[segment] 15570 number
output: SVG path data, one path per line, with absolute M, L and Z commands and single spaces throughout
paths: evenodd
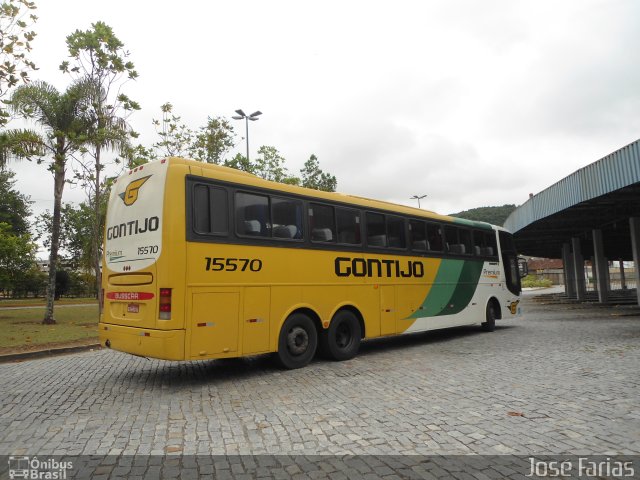
M 148 246 L 142 246 L 138 247 L 137 252 L 138 250 L 138 255 L 142 255 L 157 254 L 159 249 L 158 245 L 152 245 Z
M 219 258 L 205 257 L 206 263 L 206 270 L 211 271 L 246 271 L 259 272 L 262 268 L 262 261 L 259 259 L 233 258 Z

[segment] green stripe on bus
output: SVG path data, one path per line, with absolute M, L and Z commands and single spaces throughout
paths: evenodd
M 448 302 L 447 307 L 437 315 L 449 315 L 458 313 L 468 306 L 476 290 L 483 266 L 483 262 L 479 261 L 465 261 L 458 282 L 452 295 Z
M 449 300 L 454 292 L 465 263 L 463 260 L 451 260 L 443 259 L 440 264 L 439 268 L 430 290 L 422 304 L 422 308 L 413 313 L 409 318 L 415 318 L 433 316 L 437 315 L 449 305 Z
M 422 307 L 407 318 L 415 318 L 455 314 L 463 310 L 469 303 L 475 292 L 482 269 L 483 262 L 479 261 L 449 260 L 442 260 L 432 286 L 426 298 L 422 303 Z
M 471 227 L 485 230 L 489 231 L 493 231 L 491 224 L 485 222 L 465 219 L 456 217 L 453 217 L 453 223 L 457 225 Z

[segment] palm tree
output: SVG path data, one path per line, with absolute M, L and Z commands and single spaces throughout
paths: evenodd
M 93 207 L 93 217 L 89 257 L 90 261 L 90 267 L 95 271 L 97 293 L 99 293 L 101 282 L 101 274 L 100 270 L 103 223 L 104 203 L 101 198 L 104 186 L 101 179 L 101 173 L 104 168 L 101 158 L 103 150 L 109 150 L 123 152 L 129 147 L 131 130 L 125 119 L 118 116 L 114 105 L 110 105 L 108 101 L 108 91 L 100 83 L 100 79 L 88 76 L 81 81 L 87 86 L 84 101 L 85 118 L 88 122 L 85 145 L 89 155 L 93 160 L 93 166 L 80 162 L 81 177 L 89 192 L 93 191 L 93 195 L 89 194 Z
M 94 86 L 86 81 L 74 82 L 63 94 L 46 82 L 38 81 L 16 88 L 10 99 L 10 110 L 25 118 L 32 120 L 41 127 L 40 131 L 25 129 L 15 129 L 4 132 L 2 140 L 2 150 L 15 158 L 37 159 L 38 163 L 45 163 L 54 176 L 54 206 L 51 239 L 47 296 L 47 303 L 43 324 L 55 324 L 53 308 L 55 293 L 57 264 L 60 235 L 61 213 L 61 204 L 68 158 L 86 143 L 91 121 L 87 113 L 86 105 Z M 5 154 L 0 157 L 0 161 L 7 158 Z

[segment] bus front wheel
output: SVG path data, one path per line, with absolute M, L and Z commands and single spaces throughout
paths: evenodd
M 290 369 L 300 368 L 308 364 L 315 354 L 317 348 L 318 340 L 317 332 L 313 321 L 307 316 L 301 313 L 295 313 L 288 317 L 283 326 L 280 332 L 278 345 L 277 358 L 278 362 L 283 368 Z
M 492 302 L 488 302 L 486 309 L 486 321 L 481 324 L 482 329 L 487 332 L 492 332 L 495 330 L 496 314 L 494 307 Z
M 358 352 L 361 339 L 361 329 L 359 321 L 353 313 L 349 311 L 344 310 L 337 313 L 332 320 L 328 329 L 322 331 L 320 340 L 321 350 L 324 356 L 337 361 L 347 360 L 356 356 Z

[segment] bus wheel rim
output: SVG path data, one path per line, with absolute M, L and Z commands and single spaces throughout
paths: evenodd
M 301 355 L 305 353 L 308 348 L 309 344 L 309 336 L 307 331 L 303 327 L 297 326 L 290 330 L 287 336 L 287 345 L 289 350 L 291 354 L 296 355 Z
M 343 349 L 349 346 L 351 339 L 351 332 L 349 326 L 345 324 L 341 324 L 338 328 L 336 332 L 336 344 L 339 348 Z

